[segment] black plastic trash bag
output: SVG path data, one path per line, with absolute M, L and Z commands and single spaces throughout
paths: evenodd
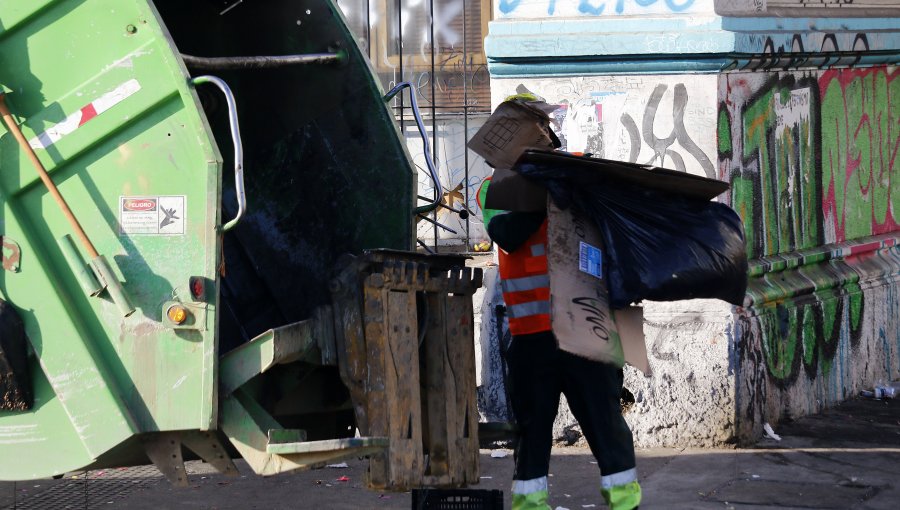
M 607 254 L 605 270 L 612 308 L 622 308 L 642 300 L 665 301 L 699 298 L 716 298 L 741 306 L 746 292 L 748 267 L 742 223 L 738 215 L 729 207 L 708 199 L 727 189 L 727 183 L 685 175 L 685 181 L 699 182 L 698 187 L 689 182 L 685 186 L 671 185 L 680 178 L 662 169 L 654 185 L 646 185 L 657 177 L 640 165 L 634 165 L 634 171 L 648 173 L 636 179 L 624 179 L 615 174 L 624 168 L 620 163 L 608 162 L 619 167 L 608 173 L 601 169 L 602 160 L 594 160 L 587 164 L 571 164 L 572 156 L 556 157 L 543 152 L 543 157 L 523 157 L 515 169 L 525 176 L 546 187 L 552 199 L 562 210 L 573 206 L 594 220 L 603 237 Z M 714 187 L 709 191 L 710 183 L 720 183 L 721 191 Z M 706 185 L 705 197 L 696 191 Z M 663 180 L 669 181 L 664 187 L 658 184 Z

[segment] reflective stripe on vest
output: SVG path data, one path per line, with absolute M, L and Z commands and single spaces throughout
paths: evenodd
M 547 267 L 546 247 L 547 237 L 547 221 L 545 220 L 539 229 L 518 249 L 511 253 L 500 250 L 498 254 L 500 266 L 501 287 L 506 305 L 510 331 L 514 335 L 531 334 L 550 330 L 550 282 Z

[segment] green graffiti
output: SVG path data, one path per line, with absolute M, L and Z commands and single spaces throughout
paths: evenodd
M 770 375 L 778 381 L 791 381 L 796 374 L 795 358 L 798 354 L 797 321 L 797 309 L 777 306 L 772 314 L 767 314 L 763 320 L 762 337 L 766 363 Z
M 752 258 L 756 255 L 756 230 L 754 222 L 756 215 L 754 209 L 754 198 L 755 188 L 754 184 L 751 180 L 740 177 L 737 177 L 732 180 L 732 206 L 739 215 L 742 220 L 745 234 L 745 240 L 748 247 L 748 256 Z
M 832 219 L 837 242 L 893 231 L 897 228 L 896 220 L 891 214 L 900 204 L 892 187 L 893 170 L 900 139 L 900 131 L 896 127 L 900 117 L 900 80 L 894 79 L 898 72 L 880 69 L 862 73 L 832 72 L 826 77 L 822 105 L 822 156 L 824 195 L 823 207 L 825 214 Z
M 816 360 L 816 356 L 818 347 L 818 340 L 816 332 L 816 328 L 814 312 L 811 306 L 807 306 L 803 308 L 802 332 L 803 352 L 803 358 L 804 366 L 808 367 L 813 365 Z
M 749 256 L 757 260 L 751 273 L 751 296 L 760 344 L 746 346 L 749 357 L 758 352 L 772 382 L 786 388 L 804 371 L 810 380 L 833 372 L 840 345 L 858 346 L 869 324 L 866 320 L 866 297 L 859 283 L 870 266 L 863 257 L 843 257 L 830 249 L 815 249 L 833 243 L 840 247 L 850 240 L 900 231 L 900 192 L 895 192 L 895 165 L 900 148 L 900 69 L 889 67 L 772 74 L 742 105 L 731 95 L 720 106 L 717 124 L 720 165 L 732 178 L 731 204 L 743 219 Z M 726 78 L 735 90 L 747 91 L 746 83 L 760 83 L 737 74 Z
M 732 152 L 731 131 L 731 123 L 727 111 L 724 107 L 720 107 L 719 111 L 717 132 L 718 152 L 725 157 L 730 157 Z
M 763 352 L 768 372 L 774 383 L 782 388 L 792 384 L 800 372 L 801 366 L 810 379 L 831 373 L 840 337 L 840 327 L 844 314 L 844 302 L 852 311 L 854 295 L 842 297 L 828 297 L 801 304 L 794 302 L 785 302 L 766 310 L 759 318 Z M 851 325 L 850 334 L 851 343 L 859 340 L 860 330 Z M 862 312 L 862 294 L 857 294 L 860 313 Z
M 821 244 L 820 211 L 820 187 L 818 177 L 815 111 L 817 104 L 817 86 L 814 80 L 806 78 L 799 81 L 789 78 L 770 84 L 766 93 L 760 95 L 743 110 L 743 166 L 740 177 L 755 180 L 756 192 L 753 199 L 759 202 L 758 219 L 754 225 L 757 230 L 754 244 L 747 243 L 750 256 L 768 256 L 800 249 L 812 248 Z
M 847 287 L 850 293 L 849 303 L 850 311 L 850 323 L 851 331 L 857 331 L 861 329 L 861 324 L 863 313 L 863 295 L 859 285 L 853 285 Z

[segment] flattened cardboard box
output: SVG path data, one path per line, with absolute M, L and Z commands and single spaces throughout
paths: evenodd
M 590 359 L 622 366 L 625 361 L 649 375 L 643 325 L 642 307 L 632 307 L 615 311 L 610 309 L 606 284 L 603 274 L 603 247 L 600 232 L 586 217 L 574 213 L 572 209 L 563 212 L 548 199 L 548 240 L 547 253 L 551 290 L 551 319 L 553 331 L 562 350 Z
M 554 145 L 548 133 L 549 119 L 545 113 L 535 108 L 516 101 L 508 101 L 500 104 L 486 122 L 467 144 L 469 148 L 482 157 L 495 168 L 512 168 L 520 156 L 528 149 L 553 149 Z

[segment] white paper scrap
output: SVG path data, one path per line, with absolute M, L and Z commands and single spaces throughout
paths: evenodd
M 775 433 L 769 423 L 765 423 L 764 426 L 764 430 L 766 434 L 766 437 L 770 438 L 776 441 L 780 441 L 781 437 Z

